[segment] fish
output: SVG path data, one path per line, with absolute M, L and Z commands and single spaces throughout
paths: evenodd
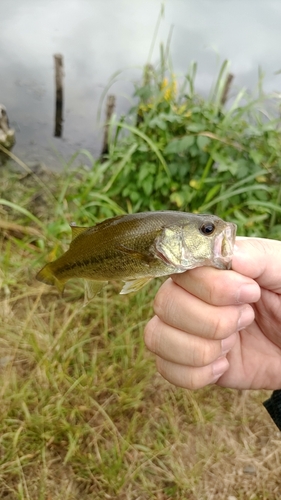
M 231 269 L 231 263 L 237 227 L 234 223 L 226 222 L 215 215 L 168 211 L 144 212 L 116 216 L 105 220 L 91 227 L 81 227 L 71 222 L 72 240 L 68 250 L 60 257 L 54 261 L 47 264 L 39 271 L 36 277 L 39 281 L 49 285 L 54 285 L 62 295 L 67 280 L 74 278 L 85 278 L 85 303 L 92 299 L 111 280 L 123 280 L 124 285 L 120 293 L 125 294 L 137 291 L 154 278 L 183 272 L 201 266 L 210 266 L 220 269 Z

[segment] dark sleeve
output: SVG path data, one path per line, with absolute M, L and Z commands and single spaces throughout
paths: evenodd
M 263 403 L 264 406 L 279 429 L 280 431 L 281 429 L 281 389 L 279 390 L 275 390 L 272 394 L 270 398 Z

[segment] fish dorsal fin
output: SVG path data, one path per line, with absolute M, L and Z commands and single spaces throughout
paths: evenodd
M 88 229 L 89 233 L 93 233 L 97 231 L 98 230 L 104 229 L 115 223 L 115 222 L 124 217 L 123 215 L 119 215 L 112 218 L 106 219 L 102 222 L 98 223 L 94 226 L 90 227 L 85 227 L 77 226 L 75 222 L 70 223 L 70 225 L 72 232 L 72 243 L 76 238 L 78 238 L 76 237 Z
M 83 227 L 77 226 L 75 222 L 71 222 L 70 225 L 72 233 L 72 241 L 80 234 L 86 230 L 87 229 L 88 229 L 87 227 Z
M 118 221 L 123 218 L 124 218 L 125 213 L 124 215 L 120 215 L 110 218 L 103 220 L 105 221 L 99 222 L 94 226 L 93 226 L 90 228 L 88 228 L 90 233 L 92 233 L 98 230 L 101 230 L 113 225 Z
M 76 226 L 76 222 L 72 222 L 69 224 L 71 228 L 72 234 L 72 238 L 71 242 L 77 238 L 77 236 L 87 230 L 89 234 L 92 234 L 103 229 L 105 229 L 110 226 L 114 224 L 118 221 L 124 217 L 124 215 L 116 215 L 116 217 L 112 217 L 101 222 L 99 222 L 94 226 L 90 227 L 86 227 Z

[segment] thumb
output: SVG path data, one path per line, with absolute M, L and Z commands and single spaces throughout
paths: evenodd
M 251 238 L 237 237 L 232 262 L 232 269 L 241 274 L 255 279 L 260 286 L 275 292 L 281 294 L 281 242 L 274 240 L 258 238 Z

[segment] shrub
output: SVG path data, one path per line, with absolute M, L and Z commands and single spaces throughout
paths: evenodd
M 243 91 L 239 92 L 229 107 L 222 105 L 222 96 L 226 86 L 228 62 L 224 62 L 211 97 L 205 99 L 194 93 L 194 86 L 196 67 L 192 66 L 179 89 L 175 76 L 162 70 L 156 71 L 150 66 L 145 68 L 143 83 L 136 86 L 135 95 L 137 102 L 128 115 L 116 124 L 116 132 L 110 146 L 102 191 L 125 210 L 135 211 L 177 209 L 195 212 L 213 212 L 220 216 L 237 222 L 242 233 L 260 236 L 280 237 L 281 165 L 281 142 L 279 121 L 267 111 L 268 104 L 274 104 L 277 112 L 277 103 L 261 93 L 257 99 Z

